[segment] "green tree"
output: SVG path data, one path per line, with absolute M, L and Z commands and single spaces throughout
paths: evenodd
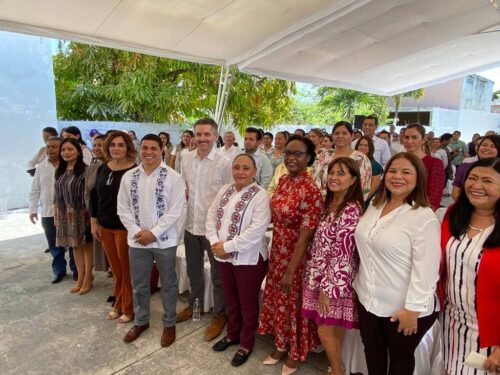
M 101 120 L 151 122 L 191 123 L 197 118 L 204 116 L 213 116 L 216 102 L 220 70 L 218 66 L 199 64 L 106 48 L 70 42 L 60 43 L 58 51 L 54 58 L 54 69 L 58 118 L 69 120 Z M 292 96 L 295 91 L 294 83 L 257 77 L 236 71 L 224 118 L 236 127 L 243 128 L 251 124 L 267 127 L 280 122 L 287 116 L 292 107 Z
M 394 118 L 393 122 L 397 121 L 401 104 L 402 99 L 405 97 L 411 98 L 417 101 L 417 102 L 423 97 L 425 93 L 425 90 L 426 89 L 422 88 L 420 89 L 398 94 L 391 97 L 393 99 L 395 107 L 394 114 Z M 396 125 L 398 124 L 393 124 Z
M 386 97 L 347 89 L 326 87 L 322 87 L 318 90 L 319 102 L 319 106 L 325 110 L 329 110 L 339 114 L 341 119 L 353 122 L 355 115 L 361 115 L 376 114 L 380 120 L 381 123 L 384 123 L 387 117 L 388 109 Z
M 492 100 L 500 99 L 500 90 L 497 90 L 493 92 L 492 95 Z

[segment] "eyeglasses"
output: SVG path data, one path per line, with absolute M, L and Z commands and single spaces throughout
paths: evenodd
M 307 154 L 307 151 L 293 151 L 285 150 L 284 152 L 284 156 L 286 157 L 290 157 L 292 156 L 296 158 L 300 158 Z

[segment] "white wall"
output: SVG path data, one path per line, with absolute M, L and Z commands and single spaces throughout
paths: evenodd
M 189 126 L 183 128 L 181 125 L 171 124 L 145 123 L 123 122 L 101 121 L 65 121 L 59 120 L 57 123 L 57 127 L 59 131 L 64 127 L 73 126 L 77 126 L 80 130 L 85 141 L 88 143 L 90 138 L 89 134 L 92 129 L 97 129 L 102 134 L 103 134 L 110 130 L 127 130 L 125 131 L 133 130 L 139 140 L 145 135 L 149 133 L 157 134 L 162 131 L 169 133 L 172 144 L 178 144 L 180 140 L 180 135 L 183 130 L 193 128 Z
M 476 133 L 483 135 L 489 130 L 493 130 L 499 133 L 500 131 L 500 114 L 486 112 L 466 110 L 457 111 L 440 108 L 433 108 L 431 115 L 431 127 L 437 136 L 447 132 L 452 134 L 454 130 L 458 130 L 462 133 L 461 138 L 465 143 L 470 142 L 473 134 Z
M 27 163 L 43 144 L 41 133 L 42 128 L 49 126 L 56 127 L 56 109 L 51 47 L 50 39 L 5 32 L 0 32 L 0 124 L 1 128 L 0 147 L 0 199 L 7 199 L 7 209 L 27 206 L 29 192 L 31 184 L 31 177 L 26 173 Z

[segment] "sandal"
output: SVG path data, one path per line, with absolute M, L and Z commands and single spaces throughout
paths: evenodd
M 133 317 L 130 317 L 124 314 L 123 314 L 118 318 L 117 322 L 119 323 L 123 323 L 122 324 L 131 322 L 133 319 Z
M 115 310 L 111 310 L 107 315 L 107 320 L 113 320 L 118 318 L 122 315 L 121 314 L 119 311 Z

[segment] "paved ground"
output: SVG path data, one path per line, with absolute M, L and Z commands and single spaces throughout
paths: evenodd
M 204 316 L 201 322 L 188 322 L 177 325 L 177 341 L 170 348 L 164 349 L 160 347 L 161 323 L 161 304 L 158 293 L 153 296 L 151 328 L 132 344 L 123 344 L 122 337 L 131 325 L 119 325 L 104 318 L 110 307 L 105 301 L 112 289 L 112 281 L 103 273 L 96 273 L 95 287 L 89 294 L 81 296 L 70 294 L 69 290 L 74 282 L 68 278 L 56 285 L 51 284 L 50 255 L 42 252 L 47 247 L 39 225 L 32 226 L 25 211 L 10 212 L 7 219 L 0 220 L 0 369 L 1 375 L 16 374 L 206 374 L 280 374 L 281 366 L 273 367 L 264 366 L 259 363 L 272 349 L 270 337 L 258 337 L 254 352 L 246 364 L 237 369 L 228 364 L 236 350 L 231 348 L 225 353 L 214 353 L 203 339 L 204 329 L 211 316 Z M 295 374 L 324 374 L 327 365 L 323 355 L 311 354 L 309 361 Z M 185 302 L 179 298 L 178 310 L 185 306 Z

